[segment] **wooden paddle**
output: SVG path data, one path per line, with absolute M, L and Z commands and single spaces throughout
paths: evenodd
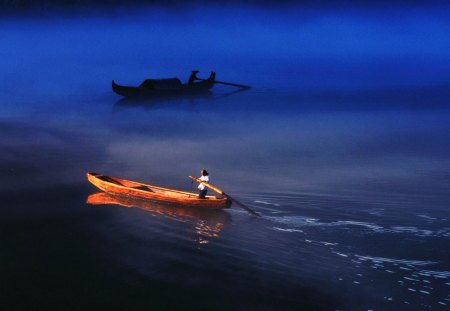
M 220 189 L 195 177 L 191 176 L 188 177 L 190 178 L 202 184 L 203 184 L 214 191 L 222 195 L 227 197 L 237 204 L 250 213 L 255 216 L 260 216 L 260 215 L 242 203 L 224 192 Z
M 220 81 L 214 80 L 213 82 L 217 84 L 229 85 L 232 86 L 244 88 L 249 89 L 252 87 L 250 86 L 244 85 L 232 83 Z M 206 81 L 208 80 L 206 79 L 196 78 L 197 80 Z

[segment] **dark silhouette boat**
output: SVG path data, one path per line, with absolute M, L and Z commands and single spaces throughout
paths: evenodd
M 158 97 L 185 96 L 193 94 L 198 94 L 207 92 L 215 85 L 215 72 L 211 72 L 209 79 L 201 79 L 196 77 L 198 70 L 193 70 L 188 82 L 184 84 L 178 78 L 158 79 L 146 79 L 138 86 L 125 86 L 117 84 L 113 79 L 112 84 L 112 88 L 115 93 L 126 98 L 141 98 Z

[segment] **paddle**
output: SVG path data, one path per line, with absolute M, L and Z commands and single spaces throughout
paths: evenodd
M 260 216 L 260 215 L 245 205 L 229 195 L 225 193 L 220 189 L 208 183 L 204 182 L 197 178 L 192 176 L 190 176 L 188 177 L 198 182 L 203 184 L 214 191 L 222 195 L 227 197 L 237 204 L 250 213 L 255 216 Z
M 213 82 L 217 84 L 229 85 L 232 86 L 244 88 L 248 89 L 252 87 L 250 86 L 244 85 L 232 83 L 220 81 L 214 80 Z M 197 80 L 206 81 L 208 80 L 206 79 L 196 78 Z

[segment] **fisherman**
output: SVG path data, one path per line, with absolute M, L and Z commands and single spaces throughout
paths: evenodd
M 196 75 L 199 71 L 197 70 L 193 70 L 190 76 L 188 81 L 188 85 L 193 85 L 196 80 L 200 80 L 199 79 Z
M 212 82 L 215 81 L 216 73 L 213 71 L 212 71 L 208 79 L 208 80 Z
M 196 80 L 204 80 L 197 77 L 197 72 L 198 74 L 199 70 L 193 70 L 191 73 L 191 74 L 188 81 L 188 85 L 194 85 Z M 215 81 L 216 74 L 213 70 L 207 80 L 212 82 Z
M 199 191 L 199 197 L 200 199 L 204 199 L 206 198 L 207 190 L 208 190 L 207 186 L 202 183 L 200 183 L 198 187 Z M 208 183 L 209 181 L 209 175 L 207 171 L 203 169 L 200 171 L 200 175 L 199 179 L 204 182 Z

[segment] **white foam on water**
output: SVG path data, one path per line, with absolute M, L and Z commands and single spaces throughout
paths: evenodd
M 450 276 L 450 271 L 436 271 L 426 270 L 422 270 L 418 272 L 418 274 L 428 276 L 432 276 L 436 278 L 443 278 L 441 279 L 449 278 Z
M 416 292 L 417 290 L 412 288 L 408 288 L 409 292 L 410 291 Z
M 331 246 L 329 245 L 334 246 L 338 245 L 338 243 L 334 243 L 322 241 L 320 242 L 318 242 L 326 246 Z
M 420 293 L 424 293 L 425 294 L 430 295 L 430 292 L 422 290 L 419 290 Z
M 416 266 L 423 266 L 435 264 L 437 262 L 431 261 L 410 260 L 404 259 L 397 259 L 378 257 L 355 255 L 355 256 L 361 259 L 366 259 L 371 261 L 375 263 L 390 263 L 395 264 L 393 263 L 401 264 L 405 264 L 413 267 Z
M 256 200 L 255 199 L 254 203 L 258 203 L 266 205 L 280 206 L 280 204 L 276 203 L 271 203 L 266 201 Z
M 428 237 L 426 236 L 431 236 L 435 235 L 435 232 L 428 230 L 419 229 L 416 227 L 408 227 L 398 226 L 394 226 L 387 230 L 388 231 L 394 233 L 411 233 L 415 235 Z
M 379 216 L 380 216 L 384 213 L 384 209 L 380 209 L 381 208 L 377 209 L 374 209 L 368 210 L 368 213 L 372 215 Z
M 411 270 L 413 269 L 402 267 L 399 268 L 402 270 L 412 271 Z
M 282 217 L 267 217 L 267 219 L 271 220 L 278 223 L 300 227 L 305 226 L 318 225 L 322 225 L 321 223 L 317 223 L 318 219 L 301 216 L 284 216 Z
M 421 272 L 417 273 L 422 276 L 430 277 L 431 275 L 428 273 L 419 273 Z
M 319 220 L 317 219 L 311 218 L 307 218 L 304 220 L 308 223 L 315 223 Z
M 442 229 L 438 231 L 437 231 L 436 235 L 439 236 L 446 237 L 450 237 L 450 228 L 445 228 L 443 229 Z
M 342 257 L 348 257 L 348 255 L 346 254 L 341 253 L 337 252 L 331 252 L 338 255 Z
M 447 304 L 443 302 L 439 301 L 438 303 L 442 305 L 445 305 L 446 307 Z
M 354 221 L 350 221 L 342 220 L 334 222 L 327 223 L 319 222 L 319 219 L 309 217 L 299 216 L 286 216 L 282 217 L 267 217 L 276 222 L 300 226 L 333 226 L 331 227 L 338 226 L 360 226 L 368 228 L 374 230 L 379 230 L 384 228 L 371 223 Z
M 345 226 L 349 225 L 354 226 L 360 226 L 371 229 L 376 231 L 377 230 L 383 229 L 383 227 L 370 223 L 354 221 L 338 221 L 336 222 L 330 223 L 327 225 L 334 226 Z
M 285 229 L 277 227 L 273 227 L 273 229 L 277 231 L 290 232 L 298 232 L 302 233 L 305 231 L 298 229 Z
M 436 220 L 438 219 L 427 215 L 415 215 L 418 217 L 423 218 L 429 220 Z
M 291 225 L 297 227 L 309 226 L 344 227 L 350 226 L 361 227 L 372 230 L 373 232 L 380 233 L 386 233 L 409 234 L 422 237 L 445 237 L 450 236 L 450 228 L 445 228 L 435 231 L 425 229 L 421 229 L 411 226 L 393 226 L 388 228 L 377 224 L 367 222 L 347 220 L 340 220 L 333 222 L 320 222 L 319 219 L 302 216 L 290 216 L 276 217 L 266 217 L 275 222 Z M 260 202 L 270 203 L 261 200 Z

